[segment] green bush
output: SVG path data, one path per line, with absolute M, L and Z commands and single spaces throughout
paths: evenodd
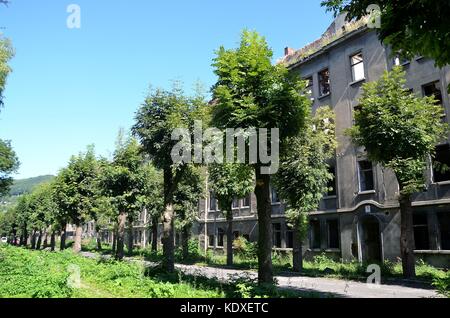
M 245 238 L 241 236 L 234 240 L 233 245 L 234 251 L 238 257 L 239 257 L 246 260 L 253 260 L 257 259 L 257 244 L 255 243 L 250 242 Z
M 440 293 L 445 296 L 450 298 L 450 272 L 447 272 L 445 276 L 441 277 L 435 277 L 433 281 L 433 286 L 435 286 Z

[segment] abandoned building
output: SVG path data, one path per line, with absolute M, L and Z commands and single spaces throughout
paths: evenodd
M 389 70 L 396 65 L 401 65 L 406 70 L 408 87 L 417 94 L 423 96 L 435 95 L 445 109 L 446 117 L 450 114 L 450 101 L 447 87 L 450 82 L 450 67 L 436 68 L 433 61 L 422 57 L 408 61 L 393 57 L 391 51 L 379 41 L 375 30 L 367 27 L 364 21 L 349 23 L 340 15 L 320 39 L 297 51 L 286 47 L 284 58 L 280 62 L 309 82 L 309 88 L 314 110 L 321 106 L 330 105 L 335 112 L 338 146 L 335 159 L 330 163 L 335 179 L 330 185 L 331 191 L 324 197 L 317 210 L 310 213 L 310 225 L 308 238 L 305 243 L 303 252 L 307 258 L 317 254 L 326 253 L 335 258 L 350 261 L 386 260 L 395 261 L 400 257 L 400 218 L 398 198 L 399 186 L 392 172 L 367 160 L 363 149 L 356 148 L 343 132 L 353 124 L 353 111 L 357 107 L 363 83 L 378 80 L 384 71 Z M 438 266 L 450 267 L 450 173 L 431 169 L 427 174 L 428 191 L 414 195 L 414 231 L 416 256 Z M 226 244 L 226 221 L 220 212 L 213 192 L 208 199 L 200 203 L 199 220 L 196 230 L 203 248 L 223 249 Z M 257 227 L 256 197 L 252 195 L 247 198 L 237 200 L 233 203 L 235 236 L 243 236 L 252 241 L 257 241 Z M 292 249 L 292 230 L 288 227 L 284 213 L 284 205 L 280 202 L 275 189 L 272 189 L 273 244 L 275 249 Z M 447 141 L 437 146 L 437 160 L 450 166 L 450 147 Z
M 450 82 L 450 67 L 436 68 L 433 61 L 420 56 L 408 62 L 392 55 L 391 50 L 379 41 L 376 31 L 367 27 L 364 21 L 347 23 L 341 15 L 331 25 L 320 39 L 299 50 L 286 48 L 285 55 L 279 63 L 284 63 L 289 69 L 308 81 L 314 111 L 321 106 L 330 105 L 335 112 L 338 146 L 335 159 L 330 162 L 331 170 L 335 177 L 329 185 L 331 189 L 322 200 L 317 210 L 310 213 L 308 237 L 303 246 L 303 252 L 306 258 L 325 253 L 331 257 L 345 261 L 358 260 L 362 262 L 371 260 L 386 261 L 397 261 L 400 256 L 400 218 L 398 198 L 399 186 L 392 172 L 367 160 L 364 149 L 355 147 L 344 133 L 353 123 L 353 112 L 357 107 L 363 83 L 378 80 L 384 71 L 392 69 L 396 65 L 401 65 L 406 70 L 408 87 L 415 93 L 421 96 L 434 95 L 444 107 L 447 119 L 450 114 L 450 97 L 446 89 Z M 430 168 L 427 174 L 427 191 L 415 194 L 413 203 L 414 215 L 414 234 L 417 257 L 437 266 L 450 267 L 450 173 Z M 208 198 L 199 202 L 198 220 L 193 228 L 193 234 L 198 237 L 202 249 L 223 250 L 226 245 L 226 221 L 212 192 L 210 192 Z M 256 198 L 253 193 L 246 198 L 236 199 L 233 203 L 235 237 L 242 236 L 251 241 L 257 241 L 258 229 L 256 206 Z M 272 189 L 273 248 L 287 252 L 293 247 L 293 233 L 287 223 L 284 205 L 277 196 L 276 189 Z M 151 240 L 144 212 L 135 227 L 134 238 L 136 245 L 147 246 Z M 436 148 L 438 161 L 450 166 L 450 148 L 448 139 Z M 104 232 L 104 240 L 111 241 L 112 233 Z

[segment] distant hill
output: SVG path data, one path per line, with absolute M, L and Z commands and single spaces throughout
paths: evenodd
M 51 175 L 45 175 L 31 178 L 14 180 L 13 185 L 12 185 L 8 196 L 0 198 L 0 210 L 4 210 L 9 206 L 15 203 L 20 196 L 29 193 L 31 193 L 34 188 L 40 184 L 50 181 L 55 177 Z

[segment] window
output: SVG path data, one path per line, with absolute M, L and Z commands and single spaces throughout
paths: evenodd
M 324 71 L 319 72 L 319 80 L 320 92 L 320 96 L 324 96 L 330 94 L 331 90 L 330 89 L 330 76 L 329 69 L 322 70 Z
M 360 192 L 363 192 L 370 191 L 374 190 L 374 184 L 373 167 L 371 162 L 369 161 L 359 161 L 358 164 L 359 172 L 359 176 Z
M 217 209 L 217 201 L 215 195 L 215 193 L 214 192 L 210 192 L 209 201 L 209 210 L 212 211 L 216 211 Z
M 333 249 L 338 249 L 340 248 L 339 239 L 339 229 L 338 220 L 336 219 L 334 220 L 327 220 L 327 224 L 328 244 L 328 248 Z
M 236 198 L 235 198 L 232 203 L 232 209 L 238 209 L 239 207 L 239 200 Z
M 313 78 L 312 76 L 304 79 L 307 81 L 307 86 L 305 90 L 306 93 L 310 96 L 312 100 L 314 99 L 313 86 Z
M 271 200 L 272 204 L 275 204 L 280 203 L 280 202 L 277 192 L 275 188 L 271 186 Z
M 439 103 L 439 104 L 443 105 L 443 98 L 440 86 L 440 82 L 439 81 L 435 81 L 437 82 L 430 83 L 423 86 L 423 92 L 424 96 L 434 96 L 437 101 L 438 99 Z
M 360 51 L 360 53 L 354 55 L 350 57 L 351 62 L 352 78 L 354 82 L 362 80 L 365 78 L 365 73 L 364 66 L 363 55 Z
M 248 195 L 247 197 L 242 200 L 242 207 L 250 207 L 251 203 L 251 195 Z
M 273 226 L 273 247 L 277 248 L 281 248 L 281 224 L 279 223 L 275 223 L 271 226 Z
M 450 181 L 450 145 L 445 145 L 436 147 L 436 156 L 434 160 L 433 167 L 433 181 L 437 183 L 437 182 L 441 182 Z
M 209 235 L 209 239 L 208 246 L 213 247 L 214 247 L 215 236 L 213 235 Z
M 288 229 L 286 232 L 286 248 L 293 248 L 293 235 L 294 233 L 292 229 Z
M 336 188 L 336 170 L 334 166 L 330 166 L 329 169 L 329 173 L 333 175 L 333 179 L 328 181 L 328 186 L 327 184 L 328 189 L 327 196 L 336 196 L 337 193 Z
M 444 250 L 450 250 L 450 213 L 448 212 L 438 213 L 438 220 L 440 233 L 441 243 L 441 249 Z
M 217 246 L 222 247 L 224 246 L 224 241 L 225 231 L 221 228 L 219 228 L 218 231 L 218 233 Z
M 413 215 L 413 225 L 415 245 L 415 250 L 427 250 L 430 248 L 428 230 L 428 225 L 427 214 L 425 213 L 417 213 Z
M 320 221 L 318 220 L 311 220 L 310 225 L 310 245 L 312 249 L 320 249 L 321 247 L 321 240 L 320 225 Z

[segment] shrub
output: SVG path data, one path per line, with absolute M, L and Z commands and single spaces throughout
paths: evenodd
M 237 256 L 241 257 L 243 259 L 248 260 L 252 260 L 257 259 L 257 247 L 256 243 L 249 242 L 249 241 L 245 238 L 241 236 L 234 240 L 233 245 L 234 250 Z

